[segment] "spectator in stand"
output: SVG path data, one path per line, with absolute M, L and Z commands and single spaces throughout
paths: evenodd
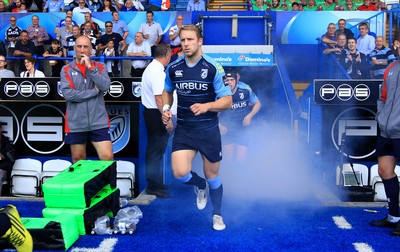
M 71 36 L 72 36 L 72 18 L 70 17 L 66 17 L 65 20 L 65 26 L 61 27 L 58 31 L 56 35 L 56 39 L 60 42 L 62 46 L 65 46 L 66 44 L 66 39 Z
M 151 53 L 151 48 L 149 44 L 145 41 L 144 40 L 143 34 L 140 32 L 135 33 L 135 37 L 134 41 L 129 44 L 127 51 L 127 56 L 144 57 L 148 56 L 152 56 Z M 144 71 L 150 62 L 150 60 L 132 60 L 131 63 L 131 77 L 142 77 Z
M 375 38 L 372 36 L 368 34 L 369 30 L 369 26 L 368 23 L 364 22 L 363 22 L 358 27 L 360 35 L 358 39 L 357 40 L 357 49 L 362 53 L 366 55 L 369 55 L 375 48 Z
M 104 49 L 103 54 L 104 55 L 107 57 L 113 57 L 115 56 L 114 41 L 111 39 L 110 39 L 107 44 L 107 47 Z M 109 77 L 114 77 L 113 73 L 115 70 L 113 71 L 114 66 L 115 68 L 114 60 L 108 59 L 110 60 L 106 60 L 106 64 L 107 70 Z
M 64 12 L 64 8 L 65 8 L 64 4 L 64 0 L 48 0 L 45 4 L 43 10 L 43 12 Z
M 181 48 L 181 43 L 180 39 L 179 34 L 180 31 L 183 26 L 184 19 L 183 15 L 179 14 L 176 19 L 176 25 L 175 25 L 170 28 L 169 35 L 171 50 L 171 62 L 175 60 L 177 58 L 177 54 Z
M 364 79 L 366 78 L 367 68 L 367 59 L 366 55 L 357 50 L 357 41 L 355 38 L 352 38 L 348 39 L 348 48 L 349 48 L 346 53 L 346 57 L 344 57 L 341 61 L 342 66 L 343 66 L 349 75 L 352 79 Z
M 344 11 L 353 11 L 357 9 L 358 8 L 354 5 L 353 0 L 346 0 L 345 6 L 344 7 Z
M 291 10 L 294 11 L 301 11 L 302 9 L 302 5 L 298 4 L 300 3 L 294 2 L 291 4 Z
M 86 7 L 85 0 L 79 0 L 78 3 L 79 5 L 73 9 L 73 13 L 87 13 L 87 12 L 91 13 L 91 10 L 90 9 Z
M 124 4 L 124 0 L 111 0 L 112 7 L 113 5 L 114 7 L 118 12 L 120 9 L 121 9 Z
M 303 10 L 306 11 L 315 11 L 319 8 L 318 7 L 316 4 L 315 0 L 308 0 L 307 3 L 307 5 L 303 7 Z
M 292 11 L 293 9 L 292 10 L 292 5 L 293 3 L 297 3 L 297 7 L 299 5 L 297 1 L 299 0 L 281 0 L 285 3 L 286 7 L 287 12 L 288 11 Z
M 44 43 L 49 40 L 49 36 L 47 32 L 45 27 L 39 25 L 39 18 L 37 15 L 33 15 L 35 16 L 32 16 L 32 25 L 27 27 L 27 31 L 29 35 L 29 39 L 33 41 L 35 45 L 36 49 L 36 53 L 38 56 L 42 56 L 45 50 L 44 49 Z M 39 62 L 39 69 L 43 71 L 43 66 L 42 62 Z
M 84 23 L 84 32 L 81 34 L 83 35 L 87 37 L 88 37 L 91 42 L 92 46 L 91 56 L 95 56 L 97 51 L 98 41 L 98 40 L 94 35 L 93 31 L 92 30 L 92 25 L 90 21 L 88 21 Z
M 21 3 L 21 6 L 19 11 L 17 12 L 20 13 L 28 13 L 28 11 L 25 3 Z
M 24 59 L 24 62 L 26 69 L 27 70 L 20 73 L 20 77 L 28 78 L 45 77 L 46 77 L 42 71 L 38 70 L 35 69 L 36 60 L 33 56 L 29 56 Z
M 280 4 L 280 0 L 272 0 L 272 4 L 270 8 L 271 11 L 282 11 L 286 10 L 284 6 Z M 284 1 L 285 5 L 287 4 Z
M 323 54 L 327 55 L 328 54 L 334 53 L 337 59 L 338 60 L 339 60 L 347 56 L 347 42 L 346 35 L 343 33 L 339 33 L 336 37 L 337 44 L 332 45 L 327 48 L 323 51 Z
M 89 8 L 92 12 L 96 12 L 102 7 L 102 3 L 99 2 L 99 0 L 91 0 L 87 1 L 87 8 Z
M 371 4 L 371 0 L 364 0 L 364 4 L 358 7 L 357 10 L 362 11 L 378 11 L 378 7 L 377 7 L 373 4 Z
M 8 12 L 8 11 L 5 5 L 4 1 L 0 1 L 0 12 Z
M 352 38 L 354 37 L 354 33 L 350 30 L 346 28 L 346 23 L 347 23 L 345 19 L 339 19 L 338 22 L 338 29 L 336 31 L 336 35 L 342 33 L 346 35 L 346 38 Z
M 386 10 L 387 10 L 385 3 L 379 0 L 371 0 L 371 4 L 375 5 L 378 9 L 379 10 L 383 11 Z
M 256 3 L 252 5 L 252 10 L 255 11 L 265 11 L 269 9 L 269 7 L 266 3 L 265 4 L 263 0 L 257 0 L 254 2 Z M 189 8 L 189 5 L 188 6 Z
M 17 0 L 13 3 L 15 4 L 10 5 L 9 8 L 11 11 L 11 12 L 18 13 L 20 10 L 21 5 L 21 1 L 19 0 Z
M 370 62 L 371 78 L 378 79 L 383 79 L 383 75 L 387 66 L 396 60 L 396 58 L 390 48 L 384 46 L 384 40 L 382 36 L 378 36 L 375 41 L 375 45 L 376 45 L 375 49 L 370 53 Z
M 336 7 L 336 4 L 332 1 L 334 0 L 325 0 L 323 3 L 318 6 L 317 10 L 322 11 L 334 11 Z
M 54 34 L 57 34 L 59 28 L 63 27 L 64 25 L 65 27 L 65 18 L 63 19 L 58 22 L 54 31 Z M 72 25 L 77 25 L 77 23 L 72 19 L 73 13 L 73 11 L 71 10 L 67 10 L 66 13 L 66 17 L 70 17 L 72 20 Z
M 0 55 L 0 78 L 7 78 L 5 77 L 11 78 L 15 77 L 15 75 L 13 71 L 6 69 L 5 68 L 7 64 L 7 63 L 6 59 L 4 55 Z M 1 188 L 2 182 L 0 179 L 0 191 L 1 193 Z M 0 126 L 1 128 L 1 123 Z M 1 161 L 1 157 L 0 159 Z M 1 179 L 1 175 L 0 177 Z
M 36 48 L 34 44 L 29 38 L 28 32 L 26 30 L 22 30 L 24 31 L 21 31 L 19 39 L 16 43 L 14 53 L 13 55 L 17 57 L 26 57 L 31 56 L 36 53 Z M 19 66 L 19 70 L 21 71 L 25 71 L 26 70 L 25 65 L 23 60 L 20 60 Z
M 66 44 L 63 48 L 63 53 L 64 57 L 71 57 L 75 56 L 75 52 L 74 47 L 76 39 L 81 35 L 80 29 L 78 25 L 73 25 L 72 30 L 72 36 L 68 37 L 66 40 Z
M 103 5 L 103 6 L 98 9 L 98 12 L 110 12 L 117 11 L 117 10 L 113 5 L 112 7 L 111 0 L 104 0 Z
M 140 0 L 132 0 L 133 2 L 133 4 L 138 11 L 144 11 L 145 9 L 143 5 Z
M 322 34 L 321 40 L 324 44 L 324 45 L 328 47 L 329 46 L 335 45 L 337 44 L 336 39 L 335 33 L 336 31 L 336 25 L 333 23 L 329 23 L 327 28 L 327 32 L 323 35 Z
M 160 43 L 163 33 L 162 29 L 160 24 L 154 21 L 154 15 L 153 11 L 147 11 L 146 16 L 146 23 L 142 23 L 138 31 L 143 33 L 146 42 L 147 41 L 151 47 L 152 53 L 151 55 L 154 55 L 154 51 L 156 46 Z
M 127 46 L 125 41 L 120 34 L 113 32 L 113 24 L 110 20 L 105 23 L 106 33 L 100 37 L 99 42 L 98 48 L 99 52 L 102 52 L 107 46 L 107 44 L 109 40 L 113 40 L 114 42 L 115 56 L 120 56 L 126 48 L 126 46 Z M 118 70 L 112 74 L 116 77 L 120 77 L 120 69 L 116 69 Z M 113 64 L 118 65 L 118 60 L 115 60 Z
M 126 22 L 122 20 L 120 20 L 119 13 L 118 11 L 114 11 L 112 12 L 113 26 L 113 32 L 120 34 L 125 41 L 129 34 L 129 31 Z
M 121 7 L 121 10 L 119 11 L 138 11 L 138 10 L 134 5 L 132 0 L 126 0 L 125 5 Z
M 51 44 L 51 47 L 48 48 L 43 55 L 45 57 L 61 57 L 63 54 L 62 49 L 60 45 L 60 42 L 56 39 L 54 39 Z M 60 74 L 62 66 L 64 65 L 62 61 L 60 60 L 50 60 L 49 62 L 51 66 L 52 70 L 52 74 L 51 77 L 60 77 Z
M 8 42 L 8 55 L 14 56 L 15 46 L 17 41 L 20 36 L 22 29 L 18 26 L 16 25 L 17 21 L 17 19 L 15 16 L 11 16 L 10 19 L 10 27 L 7 28 L 5 34 L 5 41 Z M 9 69 L 15 73 L 19 73 L 17 65 L 15 60 L 10 60 L 8 65 L 8 69 Z
M 205 8 L 205 4 L 204 0 L 189 0 L 188 4 L 187 5 L 187 11 L 203 11 L 207 10 Z
M 81 32 L 84 33 L 85 28 L 85 24 L 86 22 L 90 22 L 91 23 L 91 27 L 92 35 L 96 37 L 96 38 L 100 38 L 101 34 L 101 30 L 99 24 L 93 21 L 92 18 L 92 14 L 90 13 L 85 13 L 84 15 L 85 21 L 81 26 Z
M 162 11 L 162 7 L 161 9 L 162 4 L 162 0 L 149 0 L 148 2 L 149 6 L 147 10 L 148 11 L 152 11 L 150 12 L 157 11 Z

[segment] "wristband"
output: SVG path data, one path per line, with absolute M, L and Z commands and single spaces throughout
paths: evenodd
M 162 108 L 163 112 L 163 113 L 170 110 L 170 105 L 166 104 L 162 106 L 164 107 Z

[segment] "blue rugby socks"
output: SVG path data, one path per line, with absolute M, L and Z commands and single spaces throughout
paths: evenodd
M 178 178 L 178 180 L 185 184 L 197 186 L 199 189 L 204 190 L 206 187 L 206 180 L 197 175 L 196 173 L 191 171 L 186 175 L 184 177 Z
M 211 179 L 207 179 L 207 183 L 209 184 L 210 192 L 209 190 L 210 197 L 213 207 L 213 215 L 217 215 L 222 216 L 221 211 L 222 200 L 223 194 L 223 186 L 221 181 L 219 177 L 218 176 L 215 178 Z
M 389 208 L 389 214 L 394 217 L 400 217 L 399 210 L 399 184 L 398 177 L 396 176 L 390 179 L 386 180 L 382 179 L 384 186 L 385 192 L 387 197 Z

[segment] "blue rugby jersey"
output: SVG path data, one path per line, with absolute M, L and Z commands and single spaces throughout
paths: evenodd
M 220 117 L 221 124 L 228 127 L 228 129 L 232 127 L 233 128 L 238 128 L 243 127 L 243 120 L 245 116 L 251 112 L 252 108 L 253 107 L 249 105 L 254 105 L 258 100 L 257 96 L 255 95 L 250 86 L 242 82 L 238 82 L 235 93 L 232 96 L 232 104 L 231 109 L 221 112 Z
M 222 97 L 232 95 L 229 86 L 225 86 L 223 79 L 225 73 L 221 65 L 209 56 L 203 54 L 202 56 L 194 66 L 189 67 L 186 62 L 185 57 L 180 57 L 169 65 L 166 70 L 165 90 L 171 94 L 176 89 L 178 98 L 177 115 L 177 124 L 182 127 L 194 129 L 208 129 L 218 125 L 218 112 L 208 112 L 197 116 L 190 110 L 190 106 L 196 103 L 205 103 L 212 102 Z

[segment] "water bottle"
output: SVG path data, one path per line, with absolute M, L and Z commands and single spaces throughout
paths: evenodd
M 124 198 L 120 198 L 119 203 L 120 208 L 122 208 L 126 206 L 126 204 L 127 206 L 129 202 L 128 199 Z
M 93 234 L 103 235 L 112 234 L 113 231 L 110 226 L 110 218 L 107 216 L 102 216 L 95 220 L 95 226 L 91 232 Z
M 136 225 L 139 221 L 139 219 L 143 217 L 143 213 L 142 212 L 137 206 L 132 206 L 134 207 L 129 207 L 120 209 L 117 214 L 114 221 L 114 227 L 113 231 L 115 234 L 119 233 L 123 234 L 127 233 L 132 234 L 136 231 Z

